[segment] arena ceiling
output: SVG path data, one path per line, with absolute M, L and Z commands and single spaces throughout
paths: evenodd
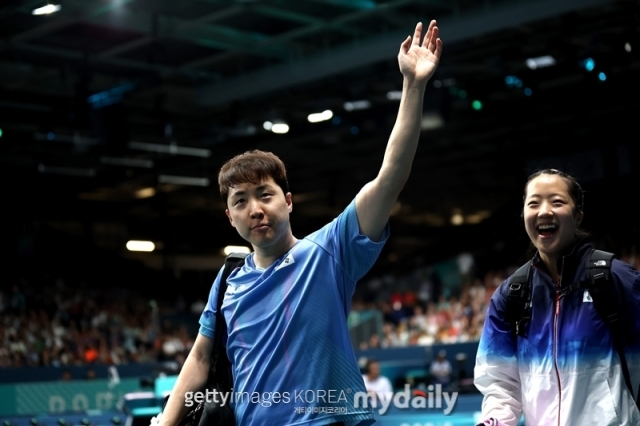
M 101 246 L 122 254 L 127 239 L 151 239 L 158 244 L 155 266 L 167 266 L 167 257 L 178 256 L 212 258 L 224 245 L 242 242 L 225 218 L 216 187 L 216 170 L 232 155 L 255 148 L 275 151 L 288 164 L 294 201 L 293 225 L 296 236 L 303 236 L 330 220 L 378 171 L 399 103 L 395 96 L 402 83 L 396 60 L 399 45 L 419 21 L 438 20 L 444 47 L 442 62 L 426 93 L 422 136 L 411 177 L 392 220 L 393 238 L 383 263 L 433 244 L 457 212 L 468 225 L 494 217 L 519 195 L 526 172 L 539 163 L 572 165 L 578 175 L 591 180 L 637 172 L 638 71 L 640 63 L 639 2 L 633 1 L 581 0 L 390 0 L 386 2 L 371 0 L 59 0 L 56 13 L 36 15 L 32 11 L 48 4 L 44 1 L 5 0 L 0 7 L 0 163 L 5 197 L 15 230 L 28 233 L 45 226 L 88 238 Z M 264 122 L 289 124 L 289 133 L 279 135 L 265 129 Z M 310 124 L 307 115 L 331 109 L 331 120 Z M 529 60 L 552 56 L 553 65 Z

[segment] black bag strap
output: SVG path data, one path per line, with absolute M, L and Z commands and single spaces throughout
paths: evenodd
M 532 260 L 530 260 L 519 268 L 512 276 L 509 283 L 505 316 L 507 320 L 511 325 L 512 331 L 518 336 L 525 337 L 525 325 L 531 318 L 531 292 L 529 279 Z
M 207 387 L 217 382 L 224 386 L 226 390 L 231 390 L 233 386 L 233 382 L 231 368 L 231 364 L 226 354 L 226 345 L 223 344 L 223 337 L 227 331 L 226 322 L 221 312 L 222 303 L 227 286 L 227 281 L 229 276 L 234 269 L 243 265 L 247 254 L 241 253 L 231 253 L 226 257 L 217 296 L 216 326 L 214 340 L 214 344 L 211 355 Z M 163 412 L 169 399 L 169 394 L 163 399 L 162 410 Z M 191 411 L 187 416 L 192 416 L 195 411 Z M 179 424 L 186 424 L 184 418 Z
M 639 409 L 640 409 L 640 387 L 638 390 L 637 400 L 635 394 L 631 381 L 629 369 L 625 353 L 624 323 L 620 313 L 620 301 L 615 290 L 610 271 L 613 258 L 615 257 L 613 253 L 606 252 L 599 250 L 593 250 L 587 265 L 587 282 L 586 287 L 594 303 L 594 307 L 602 319 L 610 328 L 612 335 L 614 347 L 620 359 L 622 372 L 627 386 Z
M 230 390 L 233 388 L 231 368 L 231 364 L 226 353 L 226 346 L 224 338 L 227 334 L 227 325 L 221 309 L 227 287 L 227 280 L 231 273 L 237 268 L 243 265 L 247 254 L 243 253 L 231 253 L 226 257 L 223 271 L 219 285 L 217 296 L 216 323 L 214 339 L 214 345 L 211 356 L 211 363 L 209 379 L 209 383 L 216 381 L 226 389 Z

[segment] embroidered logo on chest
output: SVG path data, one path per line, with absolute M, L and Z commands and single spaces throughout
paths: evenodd
M 287 266 L 289 266 L 295 263 L 295 261 L 292 255 L 290 254 L 273 270 L 276 271 L 283 268 Z

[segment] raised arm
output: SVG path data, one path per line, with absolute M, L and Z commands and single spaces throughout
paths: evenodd
M 387 146 L 380 172 L 374 180 L 365 185 L 356 197 L 356 209 L 361 233 L 376 242 L 381 238 L 392 209 L 409 176 L 419 139 L 423 101 L 426 85 L 438 66 L 442 49 L 442 43 L 438 36 L 438 28 L 435 21 L 431 21 L 424 39 L 422 40 L 423 23 L 417 23 L 413 37 L 409 36 L 401 45 L 398 59 L 400 70 L 404 78 L 402 94 L 398 115 Z

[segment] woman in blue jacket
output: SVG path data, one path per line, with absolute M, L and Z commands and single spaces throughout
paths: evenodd
M 489 306 L 477 354 L 474 383 L 484 395 L 481 425 L 497 425 L 516 426 L 523 415 L 526 426 L 570 425 L 589 426 L 640 426 L 640 411 L 635 401 L 640 385 L 640 273 L 627 264 L 615 259 L 611 263 L 610 284 L 615 286 L 620 302 L 619 307 L 625 329 L 625 351 L 632 391 L 626 384 L 620 357 L 615 349 L 611 330 L 596 311 L 589 291 L 572 284 L 586 280 L 586 268 L 592 249 L 586 234 L 579 229 L 583 214 L 583 192 L 577 181 L 569 175 L 554 169 L 546 169 L 531 175 L 525 187 L 523 216 L 526 232 L 537 250 L 530 267 L 531 316 L 522 335 L 516 335 L 508 318 L 507 296 L 513 276 L 506 280 L 493 295 Z

